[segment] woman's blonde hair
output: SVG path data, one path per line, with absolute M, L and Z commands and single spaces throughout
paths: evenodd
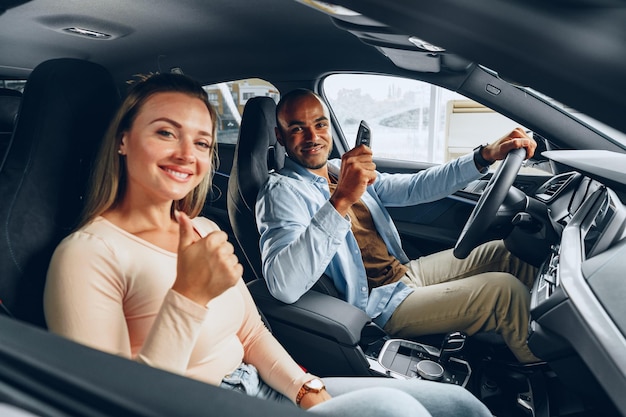
M 185 75 L 169 73 L 147 75 L 140 81 L 133 85 L 117 112 L 107 130 L 98 153 L 92 173 L 84 207 L 78 227 L 80 228 L 119 203 L 123 197 L 126 189 L 126 175 L 125 157 L 117 153 L 124 133 L 130 129 L 137 115 L 147 100 L 154 95 L 160 93 L 175 92 L 182 93 L 201 100 L 205 103 L 212 119 L 213 129 L 212 163 L 208 173 L 198 186 L 182 199 L 174 202 L 172 209 L 182 211 L 193 218 L 201 212 L 210 188 L 213 174 L 218 162 L 216 149 L 217 145 L 217 115 L 215 110 L 209 102 L 207 93 L 200 84 Z

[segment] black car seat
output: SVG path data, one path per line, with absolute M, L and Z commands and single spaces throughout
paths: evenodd
M 42 300 L 44 281 L 50 257 L 58 242 L 71 231 L 77 221 L 93 157 L 108 124 L 120 101 L 119 93 L 111 76 L 106 69 L 97 64 L 77 59 L 62 58 L 43 62 L 32 71 L 25 87 L 12 141 L 0 170 L 0 294 L 0 299 L 16 318 L 45 327 Z
M 253 272 L 254 277 L 248 284 L 256 303 L 272 327 L 273 333 L 299 363 L 320 375 L 368 375 L 368 368 L 359 345 L 363 329 L 371 325 L 369 317 L 361 310 L 337 298 L 337 292 L 329 278 L 323 277 L 315 287 L 295 303 L 289 305 L 282 303 L 271 296 L 263 279 L 259 245 L 259 237 L 255 217 L 255 205 L 258 191 L 273 170 L 282 168 L 286 151 L 277 141 L 274 133 L 276 104 L 271 97 L 255 97 L 247 101 L 245 106 L 228 185 L 227 206 L 233 233 L 246 258 L 247 265 Z
M 247 263 L 256 279 L 263 279 L 258 241 L 259 235 L 255 218 L 255 206 L 258 191 L 267 179 L 271 171 L 282 169 L 285 156 L 285 150 L 277 141 L 274 133 L 276 104 L 271 97 L 255 97 L 247 101 L 243 112 L 238 141 L 236 145 L 228 186 L 227 197 L 227 207 L 234 234 L 246 257 Z
M 5 153 L 8 148 L 14 128 L 19 106 L 21 102 L 22 93 L 17 90 L 6 88 L 0 88 L 0 166 L 4 158 Z
M 255 97 L 247 101 L 242 118 L 241 126 L 228 185 L 227 206 L 233 232 L 246 258 L 248 265 L 252 271 L 255 278 L 263 281 L 262 266 L 259 245 L 259 237 L 255 216 L 255 207 L 258 191 L 265 182 L 271 172 L 278 171 L 283 167 L 286 153 L 284 148 L 276 139 L 275 132 L 276 120 L 275 116 L 276 104 L 271 97 Z M 337 297 L 338 293 L 329 277 L 323 276 L 313 288 L 314 290 Z

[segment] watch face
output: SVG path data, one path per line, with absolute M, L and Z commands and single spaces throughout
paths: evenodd
M 323 382 L 319 379 L 313 379 L 305 384 L 308 388 L 316 390 L 320 390 L 325 387 L 324 386 Z

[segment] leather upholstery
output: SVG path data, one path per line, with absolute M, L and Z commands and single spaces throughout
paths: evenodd
M 259 235 L 255 218 L 255 205 L 258 192 L 268 177 L 270 171 L 281 169 L 284 163 L 285 153 L 284 147 L 277 142 L 274 130 L 276 125 L 275 118 L 276 103 L 269 97 L 255 97 L 248 100 L 243 112 L 238 141 L 236 146 L 234 159 L 228 186 L 227 207 L 234 234 L 246 257 L 248 264 L 257 279 L 263 279 L 259 246 Z
M 35 68 L 27 81 L 12 143 L 0 171 L 0 294 L 4 303 L 17 318 L 45 327 L 42 302 L 43 287 L 49 260 L 58 242 L 72 231 L 78 219 L 92 161 L 103 134 L 119 103 L 119 94 L 110 74 L 101 66 L 90 62 L 74 59 L 62 58 L 44 62 Z

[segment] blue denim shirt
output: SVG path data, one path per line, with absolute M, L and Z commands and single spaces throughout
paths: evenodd
M 286 303 L 293 303 L 312 287 L 323 273 L 331 277 L 339 292 L 346 301 L 366 312 L 379 325 L 383 327 L 398 306 L 413 290 L 400 282 L 380 286 L 369 291 L 366 273 L 357 242 L 351 230 L 350 219 L 339 214 L 329 201 L 330 195 L 328 181 L 287 158 L 284 168 L 277 173 L 272 173 L 258 194 L 256 208 L 257 225 L 261 236 L 260 245 L 264 276 L 271 294 L 276 298 Z M 397 207 L 433 201 L 449 195 L 481 176 L 470 153 L 451 162 L 412 174 L 397 174 L 377 173 L 377 178 L 362 196 L 363 203 L 368 207 L 375 225 L 391 254 L 404 264 L 410 262 L 402 248 L 399 234 L 385 206 Z M 341 161 L 337 159 L 328 161 L 329 171 L 338 176 Z

